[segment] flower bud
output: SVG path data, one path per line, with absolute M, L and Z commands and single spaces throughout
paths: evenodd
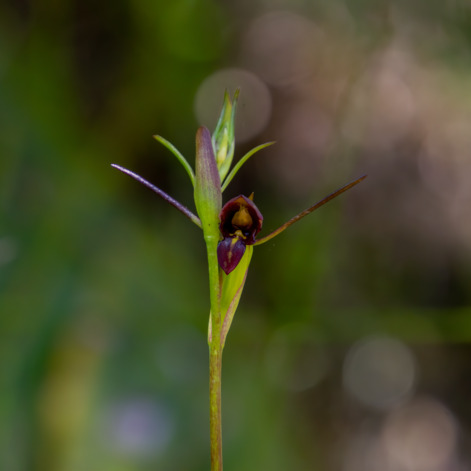
M 234 127 L 235 112 L 239 91 L 237 90 L 234 95 L 232 102 L 227 92 L 225 92 L 223 108 L 222 109 L 218 123 L 212 136 L 212 142 L 221 181 L 223 181 L 229 170 L 233 159 L 235 143 Z

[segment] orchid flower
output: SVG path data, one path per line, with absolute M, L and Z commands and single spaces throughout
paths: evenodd
M 262 230 L 263 218 L 262 214 L 253 201 L 253 193 L 249 196 L 239 195 L 229 200 L 222 207 L 222 194 L 242 166 L 257 152 L 275 143 L 270 142 L 257 146 L 242 157 L 231 170 L 235 146 L 234 120 L 238 96 L 237 90 L 232 100 L 225 92 L 223 109 L 213 135 L 206 127 L 200 127 L 196 134 L 196 158 L 195 171 L 181 153 L 169 142 L 159 135 L 153 137 L 170 150 L 183 166 L 194 188 L 194 199 L 197 215 L 162 190 L 135 173 L 116 164 L 111 165 L 148 187 L 177 209 L 202 230 L 207 250 L 211 307 L 208 334 L 208 339 L 210 354 L 210 415 L 211 471 L 222 471 L 221 404 L 220 388 L 221 382 L 222 353 L 230 326 L 239 302 L 245 282 L 254 246 L 260 245 L 278 235 L 290 226 L 334 198 L 361 182 L 366 174 L 340 188 L 292 218 L 270 234 L 257 238 L 258 233 Z

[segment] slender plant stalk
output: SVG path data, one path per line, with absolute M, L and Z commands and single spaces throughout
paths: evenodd
M 211 348 L 210 353 L 210 433 L 211 455 L 211 471 L 223 471 L 222 446 L 221 408 L 221 377 L 222 355 L 222 350 L 213 352 Z
M 207 251 L 209 274 L 210 297 L 209 354 L 210 438 L 211 460 L 211 471 L 223 471 L 221 405 L 221 387 L 222 355 L 226 337 L 241 296 L 252 254 L 253 246 L 267 242 L 290 226 L 340 194 L 354 186 L 364 179 L 366 175 L 342 187 L 291 219 L 267 236 L 257 239 L 257 235 L 262 228 L 263 216 L 253 202 L 253 198 L 240 195 L 230 200 L 222 207 L 222 192 L 245 162 L 255 153 L 273 143 L 262 144 L 248 152 L 235 166 L 225 179 L 231 165 L 234 147 L 234 121 L 235 105 L 238 94 L 237 90 L 232 103 L 226 92 L 223 109 L 216 130 L 212 136 L 207 128 L 201 126 L 196 133 L 196 149 L 195 172 L 191 167 L 183 155 L 170 143 L 160 136 L 153 136 L 172 152 L 186 170 L 194 188 L 194 198 L 198 216 L 162 190 L 133 172 L 115 164 L 112 166 L 148 187 L 180 211 L 195 224 L 202 229 Z
M 221 380 L 222 358 L 221 331 L 222 324 L 221 319 L 220 296 L 220 288 L 219 267 L 217 257 L 217 248 L 218 240 L 208 236 L 206 240 L 209 270 L 210 295 L 211 305 L 211 335 L 209 349 L 209 369 L 210 409 L 210 431 L 211 465 L 211 471 L 223 471 L 222 444 L 221 409 Z

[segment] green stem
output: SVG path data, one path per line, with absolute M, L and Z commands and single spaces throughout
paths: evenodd
M 212 236 L 205 237 L 207 249 L 209 273 L 210 292 L 211 304 L 211 336 L 209 345 L 210 361 L 209 373 L 210 377 L 209 385 L 210 391 L 210 425 L 211 471 L 222 471 L 223 467 L 222 448 L 221 406 L 221 378 L 222 360 L 221 329 L 222 328 L 220 302 L 220 288 L 219 267 L 217 259 L 217 246 L 218 240 Z
M 221 409 L 221 378 L 222 356 L 222 350 L 216 351 L 210 350 L 210 433 L 211 455 L 211 471 L 223 471 L 222 445 Z

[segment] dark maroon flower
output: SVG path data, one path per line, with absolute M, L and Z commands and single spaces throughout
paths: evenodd
M 262 228 L 263 218 L 262 214 L 253 202 L 253 194 L 249 197 L 240 195 L 228 201 L 223 207 L 220 214 L 220 228 L 221 234 L 225 237 L 232 237 L 236 235 L 244 239 L 246 244 L 250 245 L 255 243 L 255 237 Z
M 225 273 L 228 274 L 237 266 L 245 251 L 246 245 L 253 245 L 256 241 L 255 237 L 262 228 L 263 216 L 252 200 L 253 194 L 248 198 L 242 195 L 236 197 L 228 201 L 223 207 L 220 214 L 220 231 L 224 239 L 219 242 L 217 250 L 218 262 Z

